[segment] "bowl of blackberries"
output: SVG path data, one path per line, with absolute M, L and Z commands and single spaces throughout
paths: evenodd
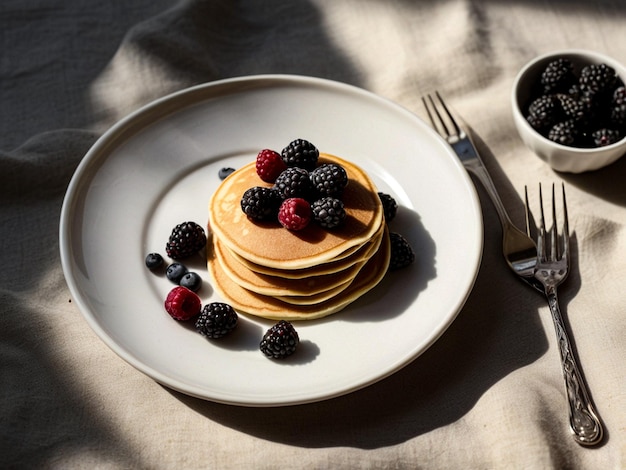
M 545 161 L 556 171 L 578 173 L 595 170 L 613 163 L 626 153 L 626 94 L 624 86 L 626 79 L 626 69 L 616 60 L 598 53 L 584 50 L 565 50 L 539 56 L 524 66 L 515 79 L 512 94 L 512 105 L 515 124 L 524 143 L 538 156 Z

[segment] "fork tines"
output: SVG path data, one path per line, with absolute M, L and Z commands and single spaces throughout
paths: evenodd
M 459 126 L 455 118 L 443 100 L 438 91 L 435 91 L 434 96 L 429 94 L 421 98 L 432 125 L 439 134 L 447 138 L 454 137 L 460 137 L 463 132 Z
M 562 185 L 563 224 L 561 233 L 562 247 L 559 243 L 560 238 L 558 234 L 557 221 L 555 189 L 555 184 L 552 184 L 552 205 L 551 209 L 552 215 L 552 224 L 549 231 L 550 239 L 550 259 L 555 260 L 561 257 L 566 257 L 569 252 L 569 225 L 565 189 L 563 182 Z M 543 259 L 547 259 L 546 236 L 546 222 L 543 202 L 542 187 L 539 183 L 539 198 L 540 220 L 539 227 L 536 226 L 538 231 L 537 240 L 537 246 L 538 252 Z M 525 187 L 526 232 L 531 237 L 531 216 L 529 208 L 528 193 L 527 187 Z

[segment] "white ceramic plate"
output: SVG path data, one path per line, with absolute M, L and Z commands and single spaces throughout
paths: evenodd
M 307 403 L 342 395 L 374 383 L 410 363 L 438 339 L 458 314 L 473 286 L 481 258 L 483 234 L 480 206 L 473 184 L 449 147 L 419 118 L 399 106 L 359 88 L 321 79 L 275 75 L 225 80 L 187 89 L 153 102 L 115 125 L 97 141 L 76 170 L 65 197 L 60 224 L 60 243 L 63 268 L 71 293 L 90 326 L 113 351 L 139 370 L 168 387 L 193 396 L 224 403 L 252 406 L 274 406 Z M 401 207 L 390 229 L 402 233 L 414 247 L 418 259 L 412 267 L 388 274 L 382 284 L 340 313 L 318 321 L 294 323 L 302 341 L 296 354 L 283 361 L 268 360 L 257 348 L 263 334 L 274 322 L 242 316 L 236 332 L 221 340 L 208 341 L 188 325 L 173 321 L 163 309 L 163 300 L 173 285 L 163 276 L 154 275 L 143 264 L 147 252 L 162 252 L 172 227 L 188 219 L 206 225 L 208 200 L 219 183 L 218 172 L 221 167 L 238 167 L 254 159 L 261 148 L 281 149 L 296 138 L 308 139 L 321 150 L 357 163 L 371 175 L 380 190 L 394 195 Z M 199 259 L 189 265 L 203 276 L 205 283 L 199 294 L 204 303 L 220 299 L 211 287 L 204 263 Z

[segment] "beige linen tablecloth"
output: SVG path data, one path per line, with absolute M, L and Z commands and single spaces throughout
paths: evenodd
M 0 279 L 0 468 L 19 468 L 276 469 L 425 468 L 626 469 L 626 307 L 623 300 L 626 271 L 626 158 L 600 171 L 576 175 L 556 173 L 524 147 L 513 126 L 509 96 L 514 77 L 523 64 L 536 55 L 559 48 L 589 48 L 626 62 L 626 4 L 620 0 L 518 1 L 426 0 L 156 1 L 108 2 L 81 0 L 5 0 L 0 3 L 0 169 L 2 267 Z M 410 365 L 386 380 L 349 395 L 319 403 L 274 409 L 227 406 L 188 397 L 164 388 L 123 361 L 94 334 L 71 299 L 60 265 L 58 235 L 61 201 L 76 166 L 99 135 L 118 120 L 147 102 L 189 86 L 224 78 L 267 73 L 301 74 L 346 82 L 382 95 L 423 116 L 419 97 L 438 88 L 483 138 L 488 166 L 516 223 L 523 222 L 521 196 L 525 184 L 566 182 L 571 225 L 575 233 L 574 268 L 560 295 L 592 396 L 606 427 L 606 441 L 597 448 L 580 448 L 569 435 L 565 394 L 554 331 L 546 302 L 510 274 L 501 256 L 500 229 L 494 210 L 482 189 L 478 190 L 484 214 L 484 257 L 474 288 L 464 308 L 442 338 Z

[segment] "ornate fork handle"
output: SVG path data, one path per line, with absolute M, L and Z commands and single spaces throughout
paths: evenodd
M 583 445 L 596 445 L 603 437 L 603 428 L 590 400 L 586 386 L 583 380 L 564 325 L 558 301 L 556 287 L 546 286 L 546 294 L 556 332 L 559 348 L 569 407 L 570 426 L 576 441 Z

